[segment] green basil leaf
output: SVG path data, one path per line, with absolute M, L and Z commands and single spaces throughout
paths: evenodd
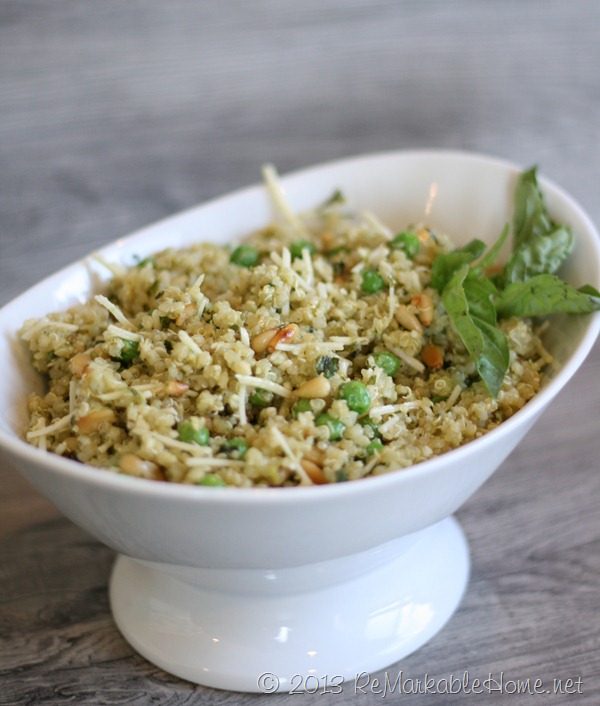
M 485 243 L 478 239 L 474 239 L 462 247 L 447 253 L 439 253 L 435 258 L 432 265 L 432 270 L 431 285 L 436 289 L 441 292 L 452 277 L 455 272 L 465 265 L 474 261 L 482 255 L 485 251 L 486 247 Z
M 492 396 L 496 397 L 502 385 L 509 363 L 509 349 L 507 336 L 496 325 L 496 313 L 492 297 L 496 290 L 490 281 L 478 277 L 469 271 L 469 267 L 467 263 L 453 275 L 444 288 L 442 298 L 446 311 L 477 368 L 478 372 Z
M 512 282 L 524 281 L 539 274 L 552 274 L 557 271 L 561 264 L 571 253 L 573 246 L 573 235 L 567 227 L 560 226 L 551 232 L 546 234 L 539 233 L 532 236 L 515 251 L 507 263 L 504 270 L 504 281 L 507 285 Z
M 522 173 L 518 181 L 515 193 L 515 205 L 513 226 L 514 232 L 514 251 L 534 236 L 546 234 L 554 229 L 548 215 L 542 194 L 539 188 L 537 180 L 537 168 L 533 167 Z
M 588 313 L 593 311 L 600 310 L 600 293 L 591 286 L 587 285 L 577 289 L 552 274 L 541 274 L 530 278 L 524 282 L 512 282 L 497 297 L 495 303 L 498 315 L 502 317 L 518 316 L 525 317 L 542 316 L 558 313 Z
M 483 274 L 485 270 L 494 264 L 510 232 L 509 224 L 506 224 L 497 240 L 490 248 L 477 265 L 471 270 L 478 275 Z
M 469 306 L 469 311 L 472 317 L 480 320 L 492 325 L 496 325 L 497 321 L 496 309 L 494 303 L 494 299 L 497 294 L 497 290 L 493 283 L 489 279 L 479 277 L 471 270 L 464 279 L 463 286 Z
M 593 287 L 593 286 L 587 284 L 578 288 L 577 291 L 581 293 L 591 295 L 589 296 L 600 298 L 600 292 Z

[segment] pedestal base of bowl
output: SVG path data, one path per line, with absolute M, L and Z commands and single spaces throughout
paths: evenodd
M 173 675 L 210 687 L 249 692 L 301 691 L 334 693 L 366 681 L 370 673 L 383 669 L 419 648 L 441 629 L 458 606 L 469 578 L 468 546 L 458 523 L 451 517 L 433 526 L 369 551 L 311 565 L 280 570 L 211 570 L 146 563 L 119 555 L 111 578 L 110 597 L 114 618 L 125 639 L 144 657 Z

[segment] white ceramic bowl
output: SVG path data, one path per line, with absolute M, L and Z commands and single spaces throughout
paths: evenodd
M 559 362 L 552 381 L 518 413 L 489 434 L 454 451 L 402 471 L 358 481 L 327 486 L 278 489 L 220 489 L 174 485 L 117 475 L 42 452 L 22 441 L 28 391 L 40 385 L 15 334 L 24 320 L 83 301 L 102 287 L 103 269 L 88 259 L 71 266 L 20 296 L 0 312 L 0 366 L 4 372 L 0 396 L 0 451 L 69 518 L 120 554 L 111 581 L 111 603 L 116 622 L 130 643 L 153 662 L 178 676 L 216 687 L 262 692 L 305 688 L 383 668 L 416 649 L 438 631 L 458 605 L 468 577 L 468 550 L 452 513 L 493 473 L 581 364 L 597 336 L 600 322 L 597 315 L 566 318 L 553 322 L 546 343 Z M 282 180 L 294 210 L 308 209 L 341 187 L 353 208 L 371 210 L 396 229 L 421 220 L 450 234 L 459 245 L 475 237 L 492 242 L 512 215 L 513 193 L 519 168 L 498 160 L 457 152 L 399 152 L 360 157 L 303 170 Z M 127 263 L 167 246 L 182 246 L 205 238 L 221 242 L 236 239 L 271 220 L 273 214 L 265 189 L 259 184 L 168 219 L 102 249 L 105 260 Z M 572 226 L 577 245 L 562 275 L 573 284 L 600 286 L 600 239 L 588 217 L 570 197 L 547 180 L 539 180 L 553 217 Z

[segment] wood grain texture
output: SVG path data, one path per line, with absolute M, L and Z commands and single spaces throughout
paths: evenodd
M 261 163 L 272 161 L 283 171 L 328 159 L 385 149 L 436 147 L 482 151 L 528 165 L 535 163 L 577 198 L 599 223 L 600 144 L 599 133 L 600 4 L 585 0 L 519 0 L 345 1 L 169 1 L 0 0 L 0 305 L 36 281 L 112 239 L 180 209 L 258 179 Z M 582 695 L 494 695 L 491 704 L 597 704 L 600 691 L 600 564 L 598 390 L 600 351 L 598 345 L 580 372 L 513 455 L 457 515 L 471 543 L 473 570 L 469 589 L 457 614 L 433 641 L 388 671 L 413 677 L 463 675 L 484 679 L 490 672 L 510 679 L 539 678 L 551 689 L 553 678 L 582 678 Z M 1 465 L 0 478 L 0 704 L 137 704 L 254 703 L 259 697 L 213 691 L 175 679 L 139 658 L 119 636 L 110 616 L 106 589 L 114 554 L 64 519 L 11 469 Z M 397 696 L 414 705 L 481 703 L 485 696 Z M 355 693 L 350 684 L 335 702 L 380 703 L 377 693 Z M 319 704 L 323 696 L 271 696 L 272 703 Z

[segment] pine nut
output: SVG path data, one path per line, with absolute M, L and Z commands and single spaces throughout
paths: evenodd
M 421 357 L 423 361 L 427 366 L 429 368 L 433 370 L 440 369 L 443 365 L 443 352 L 440 347 L 431 343 L 427 343 L 421 351 Z
M 308 451 L 304 453 L 304 458 L 322 467 L 325 455 L 325 454 L 322 450 L 317 447 L 313 447 Z
M 156 478 L 159 467 L 153 462 L 142 459 L 136 455 L 131 453 L 126 453 L 121 458 L 119 462 L 119 468 L 126 474 L 138 477 L 151 478 Z
M 333 249 L 335 245 L 335 234 L 331 231 L 324 231 L 320 236 L 320 240 L 324 250 L 327 252 Z
M 165 386 L 165 391 L 167 395 L 172 396 L 179 396 L 185 394 L 189 389 L 189 385 L 173 380 L 168 382 Z
M 421 333 L 423 329 L 421 324 L 416 315 L 412 313 L 406 305 L 400 305 L 396 307 L 394 315 L 398 323 L 406 329 Z
M 98 430 L 102 424 L 111 423 L 115 420 L 115 414 L 113 410 L 108 408 L 100 408 L 78 418 L 77 425 L 80 434 L 86 435 Z
M 418 311 L 417 315 L 424 327 L 430 326 L 433 321 L 434 313 L 434 307 L 432 298 L 427 294 L 422 294 L 414 295 L 411 300 L 411 303 L 416 306 Z
M 82 352 L 78 353 L 70 360 L 69 365 L 70 372 L 76 377 L 81 378 L 88 368 L 91 361 L 90 357 L 87 353 Z
M 176 325 L 180 327 L 184 325 L 189 318 L 194 315 L 197 310 L 197 305 L 191 303 L 186 304 L 182 313 L 177 317 L 176 321 Z
M 326 478 L 321 467 L 312 461 L 307 459 L 308 458 L 303 458 L 300 462 L 300 464 L 309 477 L 313 483 L 320 485 L 326 483 Z
M 289 324 L 278 330 L 277 331 L 268 344 L 267 349 L 272 352 L 275 351 L 279 343 L 289 343 L 293 341 L 299 332 L 299 326 L 296 324 Z
M 252 375 L 252 368 L 249 362 L 243 360 L 241 361 L 237 361 L 234 365 L 234 369 L 237 374 L 248 376 Z
M 252 338 L 250 344 L 252 349 L 257 353 L 262 353 L 266 352 L 272 339 L 278 332 L 280 328 L 272 328 L 258 334 Z
M 309 399 L 323 398 L 328 396 L 331 390 L 331 385 L 328 379 L 323 376 L 318 376 L 301 384 L 297 389 L 295 394 L 299 397 Z

